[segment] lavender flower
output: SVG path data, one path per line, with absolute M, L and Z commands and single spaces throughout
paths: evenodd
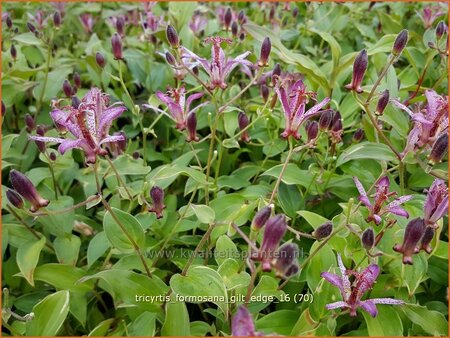
M 236 336 L 240 337 L 247 336 L 262 336 L 262 333 L 255 331 L 255 327 L 252 316 L 245 306 L 240 306 L 237 310 L 236 314 L 233 316 L 231 324 L 232 336 Z
M 394 252 L 395 251 L 403 254 L 403 264 L 413 265 L 412 256 L 420 251 L 417 246 L 424 234 L 426 229 L 424 220 L 420 218 L 415 218 L 408 223 L 405 229 L 404 237 L 402 245 L 396 244 L 393 248 Z
M 58 129 L 63 131 L 68 130 L 76 139 L 69 139 L 39 136 L 30 136 L 30 140 L 60 143 L 58 150 L 62 155 L 68 150 L 74 148 L 82 149 L 85 153 L 88 163 L 95 163 L 97 154 L 103 156 L 107 154 L 106 150 L 101 148 L 101 145 L 105 143 L 123 141 L 124 139 L 122 135 L 112 136 L 108 135 L 109 130 L 113 121 L 117 118 L 127 109 L 119 102 L 109 106 L 109 97 L 97 88 L 92 88 L 83 98 L 77 109 L 71 106 L 67 106 L 61 109 L 54 109 L 50 114 Z
M 315 98 L 315 93 L 311 92 L 307 92 L 303 81 L 299 80 L 292 85 L 287 82 L 280 79 L 275 86 L 275 90 L 282 105 L 285 116 L 285 129 L 281 136 L 283 138 L 287 138 L 292 135 L 296 139 L 300 138 L 298 130 L 302 123 L 311 117 L 320 114 L 322 109 L 330 100 L 330 98 L 326 98 L 321 102 L 315 105 L 305 112 L 305 108 L 310 98 Z
M 83 28 L 85 32 L 89 34 L 93 32 L 92 31 L 94 25 L 94 21 L 93 17 L 91 13 L 83 13 L 85 14 L 81 14 L 79 18 Z
M 426 225 L 436 228 L 439 226 L 435 223 L 446 214 L 448 209 L 448 190 L 447 186 L 444 181 L 436 178 L 428 191 L 424 206 L 424 218 Z
M 218 88 L 224 89 L 227 88 L 226 79 L 229 75 L 237 66 L 242 65 L 252 66 L 251 62 L 245 59 L 250 53 L 248 51 L 240 55 L 233 59 L 226 57 L 221 45 L 222 42 L 231 43 L 231 39 L 224 38 L 216 36 L 217 37 L 209 37 L 205 39 L 205 42 L 212 43 L 211 56 L 212 60 L 209 61 L 195 54 L 184 47 L 181 48 L 184 52 L 181 58 L 193 59 L 198 61 L 210 78 L 209 88 L 213 89 Z
M 259 252 L 259 258 L 262 263 L 262 267 L 263 271 L 271 271 L 271 264 L 273 257 L 274 253 L 278 247 L 281 240 L 286 232 L 287 228 L 286 220 L 284 215 L 278 215 L 271 217 L 266 223 L 262 243 Z
M 322 272 L 321 275 L 326 281 L 339 288 L 343 300 L 325 305 L 328 310 L 340 308 L 348 308 L 350 311 L 350 316 L 356 316 L 356 310 L 361 307 L 361 308 L 369 313 L 372 317 L 376 317 L 378 312 L 376 306 L 378 304 L 403 305 L 403 301 L 390 298 L 376 298 L 361 300 L 361 299 L 366 292 L 372 288 L 380 272 L 379 266 L 375 264 L 371 264 L 360 273 L 346 269 L 339 254 L 338 253 L 337 258 L 341 276 L 328 272 Z M 350 274 L 354 275 L 355 279 L 353 283 L 351 283 L 348 276 Z
M 424 25 L 425 29 L 431 28 L 435 20 L 440 16 L 444 15 L 446 12 L 439 6 L 430 6 L 423 9 L 423 13 L 422 14 L 418 13 L 421 18 L 422 18 Z
M 15 169 L 10 171 L 10 180 L 13 187 L 16 192 L 29 202 L 32 204 L 30 209 L 33 213 L 42 207 L 49 205 L 49 201 L 45 199 L 40 195 L 31 181 L 23 174 Z
M 389 192 L 390 181 L 388 177 L 384 176 L 376 183 L 376 192 L 373 197 L 375 198 L 372 205 L 363 186 L 357 177 L 353 177 L 356 186 L 360 194 L 359 201 L 366 206 L 369 211 L 369 215 L 366 222 L 370 222 L 374 221 L 377 225 L 381 223 L 382 219 L 381 216 L 387 213 L 390 213 L 407 218 L 409 217 L 409 213 L 400 206 L 400 205 L 411 199 L 413 195 L 407 195 L 399 197 L 385 206 L 384 203 L 387 202 L 390 197 L 396 195 L 396 192 Z
M 176 122 L 176 128 L 183 131 L 186 127 L 187 118 L 189 114 L 196 111 L 200 108 L 209 103 L 205 102 L 197 106 L 193 109 L 190 109 L 192 102 L 202 97 L 204 93 L 195 93 L 191 95 L 186 99 L 185 97 L 186 93 L 184 86 L 183 86 L 179 88 L 172 88 L 168 90 L 166 94 L 159 91 L 156 92 L 156 97 L 163 103 L 167 106 L 169 111 L 170 115 L 169 115 L 164 111 L 156 107 L 149 105 L 142 105 L 146 108 L 149 108 L 169 116 L 171 118 Z
M 189 24 L 189 28 L 193 31 L 194 34 L 199 35 L 205 28 L 208 22 L 207 18 L 206 18 L 199 12 L 195 12 Z

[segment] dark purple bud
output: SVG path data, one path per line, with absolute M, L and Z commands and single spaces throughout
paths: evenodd
M 272 6 L 269 13 L 269 20 L 273 20 L 275 16 L 275 8 L 276 10 L 275 6 Z
M 321 114 L 319 120 L 319 126 L 321 130 L 328 130 L 331 126 L 333 119 L 334 112 L 331 110 L 327 110 L 322 113 Z
M 238 33 L 238 24 L 235 22 L 233 22 L 231 26 L 231 31 L 233 36 L 236 37 Z
M 270 38 L 266 37 L 263 42 L 261 47 L 260 58 L 258 64 L 260 67 L 267 66 L 269 57 L 271 50 L 271 42 Z
M 30 202 L 32 206 L 31 206 L 30 210 L 33 212 L 37 211 L 39 208 L 47 206 L 49 203 L 49 201 L 43 198 L 37 191 L 35 187 L 29 179 L 23 174 L 17 170 L 13 169 L 10 173 L 10 180 L 12 185 L 16 192 L 20 194 L 23 198 Z
M 386 88 L 386 90 L 382 92 L 377 103 L 376 112 L 375 110 L 376 115 L 382 115 L 389 101 L 390 95 L 388 90 Z
M 249 124 L 249 120 L 247 115 L 243 112 L 239 112 L 238 117 L 238 122 L 239 128 L 241 131 L 245 129 Z M 241 141 L 248 142 L 250 141 L 250 138 L 246 129 L 241 135 L 240 137 Z
M 174 66 L 176 65 L 176 60 L 174 56 L 169 52 L 166 52 L 165 55 L 166 60 L 169 65 Z
M 294 7 L 293 12 L 292 10 L 292 15 L 294 19 L 298 16 L 299 11 L 298 7 Z
M 252 225 L 251 226 L 252 230 L 257 231 L 259 230 L 265 225 L 271 214 L 271 209 L 273 209 L 269 206 L 266 206 L 257 212 L 254 217 L 252 221 Z
M 287 229 L 286 219 L 284 215 L 278 215 L 271 217 L 266 223 L 262 243 L 260 249 L 259 258 L 262 262 L 262 270 L 266 272 L 271 270 L 271 262 L 273 258 L 273 254 L 277 248 Z
M 426 253 L 430 254 L 432 251 L 430 244 L 434 237 L 435 231 L 432 227 L 426 227 L 425 231 L 421 240 L 420 249 L 420 250 L 424 250 Z
M 199 71 L 197 66 L 196 66 L 192 68 L 193 73 L 198 76 L 199 75 Z
M 367 228 L 363 233 L 361 238 L 361 242 L 363 246 L 366 250 L 369 250 L 373 248 L 375 241 L 375 234 L 373 229 L 371 228 Z
M 153 206 L 148 210 L 155 213 L 158 219 L 162 217 L 162 212 L 165 208 L 164 201 L 164 193 L 163 189 L 158 186 L 153 186 L 150 192 L 150 195 L 153 202 Z
M 16 48 L 14 44 L 11 44 L 10 50 L 10 54 L 11 56 L 14 60 L 15 61 L 17 57 L 17 52 Z
M 19 209 L 23 208 L 24 204 L 24 202 L 22 198 L 15 190 L 9 189 L 6 192 L 6 196 L 10 204 Z
M 440 163 L 443 158 L 446 154 L 448 150 L 448 137 L 447 133 L 444 133 L 436 140 L 428 157 L 430 166 L 431 165 L 433 165 L 437 163 Z
M 350 84 L 346 85 L 345 87 L 350 90 L 354 90 L 359 93 L 363 91 L 361 87 L 362 81 L 368 65 L 368 59 L 367 52 L 364 48 L 355 58 L 355 60 L 353 66 L 352 80 Z
M 126 150 L 127 146 L 127 139 L 126 134 L 122 131 L 118 132 L 117 135 L 119 135 L 123 137 L 123 140 L 119 140 L 117 143 L 118 149 L 121 151 L 119 152 L 124 152 Z
M 72 87 L 67 79 L 63 82 L 63 84 L 62 88 L 64 93 L 65 93 L 66 97 L 71 97 L 72 95 L 72 91 L 73 93 Z
M 332 126 L 331 131 L 337 133 L 343 130 L 342 119 L 338 119 L 334 121 Z
M 49 155 L 50 160 L 54 162 L 55 160 L 56 162 L 57 156 L 55 152 L 51 152 Z
M 224 18 L 224 22 L 226 30 L 228 30 L 230 27 L 232 19 L 232 13 L 231 8 L 228 8 L 225 13 Z
M 243 10 L 241 10 L 238 14 L 238 20 L 240 24 L 244 23 L 245 18 L 245 14 Z
M 401 54 L 406 45 L 408 41 L 408 30 L 405 29 L 401 31 L 397 36 L 393 46 L 392 53 L 393 55 L 398 56 Z
M 25 117 L 25 123 L 27 132 L 29 133 L 34 130 L 36 126 L 35 123 L 34 119 L 30 114 L 26 114 Z
M 60 27 L 61 23 L 61 15 L 59 11 L 56 11 L 53 16 L 53 22 L 55 27 L 58 28 Z
M 79 74 L 80 73 L 75 72 L 73 75 L 73 77 L 74 85 L 78 88 L 82 87 L 81 86 L 81 78 Z
M 331 234 L 333 230 L 333 226 L 332 222 L 326 222 L 318 227 L 314 232 L 313 234 L 314 236 L 317 240 L 321 240 L 327 237 Z
M 437 47 L 436 46 L 434 42 L 430 41 L 428 43 L 428 47 L 433 48 L 433 49 Z
M 43 153 L 46 149 L 46 145 L 45 142 L 36 140 L 35 143 L 39 151 Z M 40 136 L 45 136 L 45 129 L 42 125 L 38 125 L 36 129 L 36 134 Z
M 448 29 L 446 23 L 445 25 L 444 21 L 440 21 L 437 26 L 435 31 L 436 35 L 436 38 L 439 39 L 446 33 Z
M 418 242 L 420 241 L 425 231 L 425 224 L 423 219 L 419 218 L 415 218 L 408 223 L 405 230 L 403 242 L 402 244 L 396 244 L 393 249 L 394 251 L 399 252 L 403 254 L 403 264 L 413 265 L 412 256 L 419 252 L 419 250 L 417 247 Z
M 2 116 L 4 116 L 6 112 L 6 107 L 2 99 L 1 104 L 1 112 Z
M 76 96 L 73 96 L 72 99 L 72 107 L 76 109 L 78 109 L 78 108 L 81 103 L 80 99 Z
M 104 68 L 105 64 L 106 66 L 106 61 L 103 55 L 99 52 L 97 52 L 95 57 L 96 61 L 96 62 L 100 68 Z
M 179 46 L 179 38 L 177 32 L 173 26 L 169 25 L 168 24 L 166 31 L 166 36 L 169 43 L 173 48 L 178 48 Z
M 297 244 L 291 243 L 286 243 L 279 247 L 279 248 L 275 254 L 275 257 L 272 263 L 274 268 L 275 268 L 277 277 L 286 277 L 286 272 L 290 269 L 292 265 L 298 265 L 297 260 L 299 254 L 299 250 Z
M 252 316 L 248 310 L 245 306 L 241 305 L 237 310 L 236 314 L 233 316 L 231 324 L 232 336 L 239 337 L 251 336 L 255 336 L 255 328 Z
M 272 72 L 272 84 L 275 85 L 278 79 L 281 75 L 281 68 L 279 64 L 277 62 L 277 65 L 276 63 Z
M 353 136 L 353 141 L 355 142 L 359 142 L 363 139 L 365 135 L 364 131 L 360 128 L 356 130 Z
M 6 24 L 9 29 L 11 29 L 13 24 L 11 19 L 9 15 L 8 15 L 6 19 Z
M 187 141 L 190 142 L 194 141 L 198 141 L 199 139 L 196 134 L 197 124 L 197 120 L 195 112 L 190 112 L 186 120 L 186 126 L 188 135 L 187 137 Z
M 35 33 L 36 31 L 36 27 L 32 24 L 29 22 L 27 22 L 27 28 L 28 28 L 30 32 Z
M 295 275 L 299 272 L 300 268 L 299 268 L 298 264 L 294 263 L 296 264 L 292 264 L 286 271 L 284 275 L 285 278 L 288 278 Z
M 306 130 L 307 134 L 308 142 L 311 142 L 317 138 L 319 133 L 319 125 L 317 121 L 311 121 L 307 126 Z
M 269 95 L 269 88 L 264 84 L 263 83 L 260 87 L 260 93 L 263 99 L 264 103 L 267 102 Z
M 115 33 L 112 38 L 111 40 L 112 50 L 114 58 L 118 60 L 122 60 L 123 59 L 122 50 L 122 40 L 119 34 Z
M 138 151 L 134 151 L 132 155 L 133 159 L 137 160 L 138 159 L 140 158 L 140 155 Z
M 245 33 L 241 33 L 239 37 L 239 38 L 242 42 L 245 38 Z
M 116 29 L 118 34 L 122 36 L 124 35 L 124 31 L 125 23 L 124 17 L 120 16 L 116 18 Z

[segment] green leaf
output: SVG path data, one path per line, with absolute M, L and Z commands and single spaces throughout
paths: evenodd
M 313 28 L 311 31 L 319 35 L 322 39 L 328 43 L 331 49 L 333 63 L 333 67 L 334 69 L 338 67 L 341 53 L 341 48 L 339 44 L 336 40 L 330 33 L 322 31 L 317 30 Z
M 43 216 L 39 217 L 39 222 L 41 222 L 50 233 L 56 236 L 64 236 L 72 233 L 74 222 L 74 217 L 75 213 L 74 210 L 70 210 L 70 211 L 63 213 L 53 215 Z M 56 200 L 52 200 L 50 204 L 46 208 L 50 211 L 55 211 L 72 208 L 73 204 L 73 198 L 69 196 L 61 196 Z
M 241 267 L 238 261 L 232 258 L 228 258 L 220 265 L 218 269 L 218 273 L 222 276 L 224 283 L 228 291 L 238 288 L 245 287 L 249 285 L 250 281 L 250 276 L 247 272 L 243 271 L 239 272 Z
M 211 302 L 215 303 L 223 312 L 227 318 L 228 314 L 228 297 L 223 280 L 219 273 L 209 267 L 201 266 L 194 266 L 189 269 L 185 277 L 180 274 L 175 274 L 170 281 L 170 285 L 175 293 L 181 296 L 190 296 L 193 298 L 188 301 L 194 303 L 203 303 L 202 297 L 211 297 Z
M 132 253 L 135 249 L 135 245 L 140 248 L 145 246 L 145 236 L 143 228 L 137 219 L 133 216 L 125 212 L 115 208 L 111 209 L 118 220 L 114 219 L 109 211 L 105 215 L 103 221 L 103 225 L 106 235 L 112 246 L 124 253 Z M 119 221 L 123 227 L 123 229 L 118 223 Z M 125 228 L 126 234 L 124 231 Z
M 329 220 L 324 217 L 312 212 L 304 210 L 302 210 L 297 212 L 297 214 L 301 216 L 315 229 L 316 229 L 321 225 L 329 221 Z
M 337 267 L 337 262 L 333 251 L 328 243 L 322 247 L 309 262 L 305 268 L 306 270 L 306 278 L 308 285 L 311 290 L 315 290 L 322 278 L 320 275 L 322 271 L 327 271 L 331 268 Z M 315 241 L 310 250 L 310 254 L 314 252 L 318 247 L 321 243 Z
M 351 160 L 360 159 L 375 159 L 378 161 L 390 161 L 395 162 L 397 161 L 397 157 L 387 145 L 380 143 L 363 142 L 361 143 L 352 145 L 343 151 L 336 161 L 336 168 L 347 162 Z
M 319 324 L 320 323 L 315 321 L 311 318 L 308 307 L 301 314 L 294 326 L 290 334 L 290 336 L 309 336 L 313 335 L 315 330 Z
M 290 310 L 279 310 L 268 314 L 260 319 L 256 321 L 256 330 L 260 331 L 269 335 L 274 334 L 289 336 L 298 318 L 298 312 Z
M 79 237 L 75 235 L 67 235 L 69 236 L 57 237 L 54 241 L 54 246 L 57 258 L 60 263 L 65 264 L 75 265 L 78 259 L 78 256 L 81 244 L 81 241 Z
M 367 325 L 369 336 L 403 336 L 403 325 L 401 320 L 398 314 L 394 308 L 390 305 L 377 305 L 378 313 L 377 317 L 372 317 L 370 314 L 363 310 L 361 310 Z
M 18 41 L 16 42 L 22 43 L 26 45 L 33 45 L 37 46 L 42 45 L 42 41 L 36 37 L 33 33 L 29 32 L 28 32 L 26 33 L 25 33 L 14 36 L 13 40 Z
M 303 200 L 299 190 L 297 186 L 281 183 L 279 187 L 278 194 L 278 200 L 282 208 L 286 215 L 292 218 L 295 217 L 296 212 L 302 207 Z
M 448 336 L 448 322 L 443 314 L 439 313 L 440 312 L 430 310 L 423 306 L 416 305 L 412 304 L 408 304 L 403 306 L 399 307 L 405 314 L 407 318 L 413 322 L 421 327 L 426 332 L 433 336 Z
M 128 327 L 128 332 L 129 336 L 144 336 L 151 337 L 155 335 L 156 323 L 156 314 L 146 311 L 137 317 Z
M 313 180 L 310 173 L 306 170 L 301 170 L 296 164 L 289 163 L 286 168 L 281 181 L 284 183 L 289 185 L 296 184 L 300 185 L 304 187 L 309 187 Z M 282 170 L 283 164 L 281 164 L 273 167 L 261 174 L 263 176 L 270 176 L 278 178 Z
M 67 290 L 63 290 L 50 295 L 46 297 L 40 302 L 33 307 L 34 319 L 27 324 L 26 331 L 26 336 L 56 336 L 69 312 L 69 293 Z
M 204 205 L 199 205 L 191 204 L 191 208 L 192 208 L 199 221 L 202 223 L 209 224 L 214 222 L 215 218 L 215 211 L 208 206 Z
M 234 259 L 238 259 L 240 254 L 235 244 L 230 238 L 230 237 L 226 235 L 222 235 L 217 239 L 214 254 L 215 259 L 218 265 L 220 265 L 225 261 L 231 258 Z
M 34 286 L 34 281 L 33 277 L 34 271 L 39 260 L 40 253 L 44 246 L 46 242 L 45 236 L 38 240 L 33 240 L 25 243 L 18 248 L 16 258 L 17 264 L 24 278 L 28 281 L 30 285 Z
M 92 264 L 96 262 L 110 247 L 110 245 L 107 239 L 106 234 L 104 231 L 97 233 L 90 241 L 89 244 L 87 251 L 87 258 L 88 268 L 92 266 Z
M 53 286 L 58 289 L 70 290 L 72 292 L 85 293 L 91 291 L 94 286 L 94 281 L 89 281 L 82 283 L 77 283 L 80 279 L 86 276 L 86 271 L 80 268 L 77 268 L 73 266 L 54 263 L 48 263 L 37 267 L 34 274 L 34 279 L 37 280 L 42 281 Z
M 252 292 L 250 300 L 252 301 L 249 305 L 249 310 L 253 313 L 258 312 L 270 305 L 270 303 L 267 299 L 271 298 L 280 300 L 283 295 L 285 294 L 284 291 L 278 289 L 279 284 L 277 279 L 266 275 L 263 275 L 258 283 Z
M 183 302 L 176 301 L 172 295 L 172 300 L 166 304 L 165 314 L 166 314 L 163 326 L 162 325 L 161 334 L 163 336 L 190 336 L 190 328 L 189 315 L 185 303 Z

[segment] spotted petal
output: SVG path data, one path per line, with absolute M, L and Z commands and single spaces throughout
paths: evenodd
M 372 300 L 364 300 L 366 301 L 361 301 L 359 302 L 359 306 L 361 307 L 373 317 L 376 317 L 378 313 L 378 311 L 375 304 Z
M 326 308 L 329 310 L 340 308 L 344 308 L 349 306 L 348 305 L 346 302 L 342 301 L 339 301 L 337 302 L 326 304 Z

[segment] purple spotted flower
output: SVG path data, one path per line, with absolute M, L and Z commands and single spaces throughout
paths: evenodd
M 428 191 L 424 206 L 424 217 L 426 224 L 431 227 L 436 228 L 437 226 L 436 222 L 446 214 L 448 209 L 448 188 L 444 181 L 436 178 Z
M 85 14 L 81 14 L 79 18 L 83 28 L 86 33 L 91 33 L 95 22 L 94 21 L 93 15 L 90 13 L 83 13 Z
M 206 73 L 209 75 L 210 79 L 209 85 L 210 89 L 220 88 L 223 89 L 227 88 L 226 79 L 235 68 L 240 65 L 245 65 L 250 66 L 253 64 L 245 58 L 251 53 L 248 51 L 234 58 L 228 58 L 221 46 L 222 42 L 231 43 L 231 39 L 215 36 L 217 37 L 209 37 L 205 39 L 205 42 L 212 43 L 211 56 L 212 60 L 209 61 L 195 54 L 184 47 L 180 49 L 184 52 L 182 56 L 183 59 L 192 59 L 198 61 Z
M 189 28 L 191 29 L 194 34 L 199 35 L 205 28 L 208 22 L 208 20 L 201 12 L 197 11 L 196 11 L 193 16 L 189 24 Z
M 369 215 L 366 222 L 370 222 L 374 221 L 377 225 L 381 223 L 382 219 L 381 216 L 387 213 L 390 213 L 407 218 L 409 217 L 408 211 L 399 206 L 402 204 L 411 199 L 413 195 L 406 195 L 397 198 L 385 206 L 384 204 L 388 201 L 390 197 L 395 196 L 397 192 L 390 192 L 389 189 L 390 183 L 388 177 L 384 176 L 377 182 L 375 195 L 370 196 L 374 198 L 372 204 L 363 186 L 357 177 L 353 177 L 356 186 L 360 194 L 359 201 L 369 209 Z
M 232 336 L 244 337 L 253 336 L 263 336 L 262 333 L 256 331 L 252 316 L 246 307 L 241 305 L 237 310 L 235 315 L 233 316 L 231 326 L 232 332 Z
M 448 97 L 439 95 L 433 90 L 426 90 L 425 95 L 428 103 L 422 107 L 420 107 L 414 112 L 409 108 L 396 100 L 390 100 L 394 105 L 408 113 L 411 117 L 414 125 L 408 136 L 407 143 L 403 152 L 403 157 L 410 151 L 415 151 L 419 149 L 431 147 L 441 134 L 447 133 L 448 127 Z
M 435 20 L 439 17 L 443 15 L 445 15 L 446 11 L 442 8 L 439 6 L 429 6 L 424 8 L 422 14 L 418 13 L 421 18 L 422 18 L 424 26 L 426 29 L 431 28 Z
M 285 129 L 281 136 L 283 138 L 287 138 L 292 135 L 296 139 L 300 138 L 298 130 L 302 123 L 311 117 L 315 116 L 323 112 L 321 110 L 330 100 L 330 98 L 326 98 L 321 102 L 315 105 L 305 112 L 306 105 L 310 98 L 315 98 L 315 93 L 306 91 L 306 87 L 301 79 L 292 84 L 288 81 L 279 80 L 275 86 L 275 90 L 284 110 L 285 118 Z
M 193 101 L 198 99 L 202 97 L 204 93 L 195 93 L 191 95 L 186 99 L 186 91 L 183 85 L 182 87 L 178 88 L 172 88 L 168 90 L 165 94 L 160 91 L 156 91 L 156 95 L 159 100 L 167 106 L 170 114 L 169 115 L 164 111 L 156 107 L 149 105 L 144 105 L 144 107 L 149 108 L 169 116 L 171 118 L 176 122 L 176 128 L 180 130 L 184 130 L 186 128 L 187 118 L 189 114 L 196 111 L 200 108 L 209 103 L 205 102 L 197 106 L 193 110 L 190 107 Z
M 50 114 L 55 124 L 60 131 L 69 131 L 76 139 L 39 136 L 30 136 L 31 140 L 46 142 L 51 142 L 60 143 L 58 150 L 62 155 L 68 150 L 74 148 L 82 149 L 85 153 L 86 157 L 88 163 L 94 163 L 97 155 L 105 156 L 108 152 L 100 146 L 105 143 L 124 141 L 124 135 L 109 136 L 109 132 L 112 122 L 124 112 L 127 108 L 120 102 L 115 103 L 109 107 L 109 97 L 98 88 L 92 88 L 83 98 L 77 108 L 71 106 L 67 106 L 61 109 L 54 109 Z
M 403 301 L 390 298 L 376 298 L 361 300 L 365 293 L 372 288 L 380 272 L 380 268 L 375 264 L 371 264 L 360 273 L 352 270 L 347 270 L 343 263 L 340 255 L 338 253 L 337 258 L 341 276 L 328 272 L 322 272 L 321 275 L 326 281 L 339 288 L 343 300 L 336 302 L 327 304 L 326 308 L 330 310 L 339 308 L 350 309 L 350 316 L 356 316 L 356 310 L 360 307 L 367 312 L 373 317 L 376 317 L 378 312 L 376 304 L 403 305 Z M 349 275 L 353 275 L 355 278 L 353 282 L 350 282 Z

